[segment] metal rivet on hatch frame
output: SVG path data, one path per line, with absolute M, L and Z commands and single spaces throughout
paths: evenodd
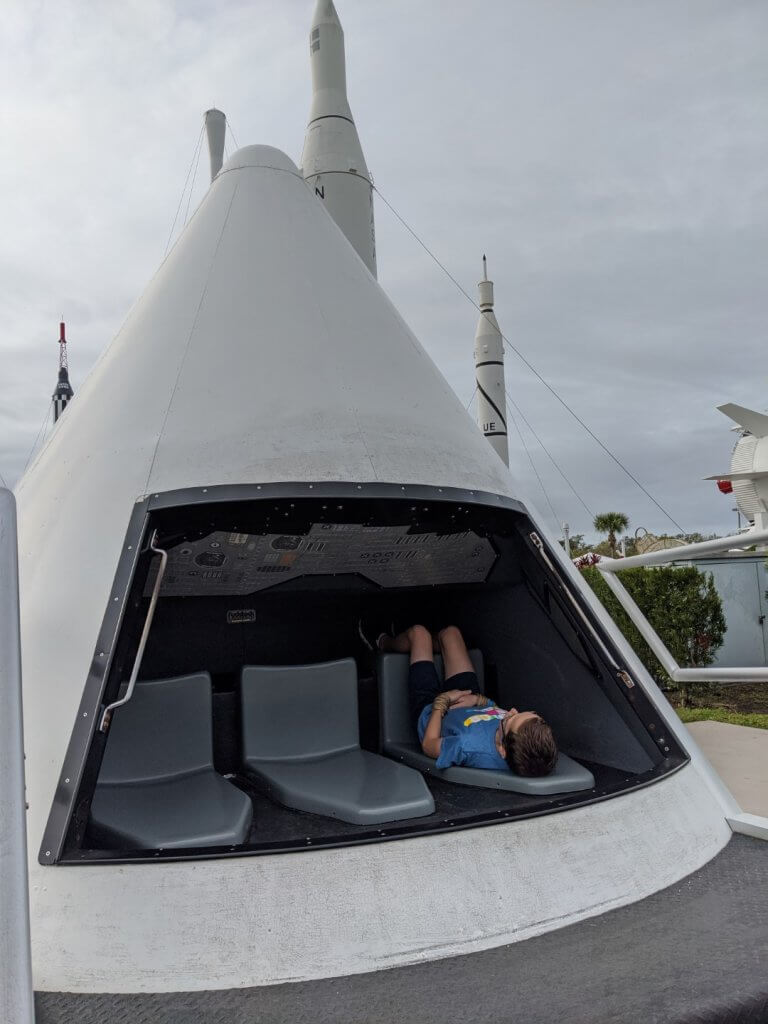
M 66 783 L 64 784 L 69 784 L 70 780 L 69 778 L 65 778 L 64 782 Z
M 86 712 L 84 712 L 83 715 L 84 718 L 88 717 L 88 713 Z
M 51 852 L 50 851 L 46 851 L 45 854 L 46 857 L 50 857 L 51 856 Z
M 362 489 L 362 485 L 357 485 L 357 489 L 360 490 Z
M 207 488 L 203 488 L 202 491 L 203 493 L 207 493 L 208 489 Z

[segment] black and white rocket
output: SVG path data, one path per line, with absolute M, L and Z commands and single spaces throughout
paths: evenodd
M 487 261 L 483 255 L 483 280 L 478 284 L 480 315 L 475 336 L 474 353 L 478 399 L 477 404 L 477 421 L 486 438 L 505 464 L 509 463 L 504 365 L 503 338 L 493 310 L 493 282 L 487 279 Z
M 350 107 L 347 99 L 344 34 L 332 0 L 317 0 L 309 36 L 313 97 L 301 161 L 301 172 L 310 187 L 323 202 L 336 223 L 365 263 L 372 275 L 376 277 L 376 256 L 372 184 Z
M 56 386 L 52 395 L 54 423 L 56 423 L 73 396 L 74 392 L 69 381 L 66 337 L 65 332 L 65 324 L 62 320 L 60 324 L 60 331 L 59 344 L 60 348 L 58 377 Z

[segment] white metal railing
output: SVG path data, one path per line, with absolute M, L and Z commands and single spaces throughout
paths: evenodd
M 700 556 L 736 549 L 743 549 L 768 542 L 768 530 L 760 530 L 620 559 L 601 559 L 596 565 L 608 585 L 672 680 L 677 683 L 694 681 L 731 683 L 742 682 L 768 682 L 768 666 L 744 667 L 681 667 L 641 611 L 616 574 L 626 569 L 693 560 Z
M 16 1024 L 34 1024 L 34 1012 L 30 944 L 29 902 L 26 838 L 26 815 L 23 741 L 17 540 L 15 499 L 9 490 L 0 487 L 0 1021 Z
M 720 667 L 680 667 L 673 656 L 616 575 L 625 569 L 665 564 L 675 561 L 688 561 L 706 555 L 765 544 L 768 540 L 768 530 L 755 530 L 741 534 L 621 559 L 602 559 L 596 564 L 604 579 L 670 677 L 675 682 L 768 682 L 768 666 L 740 668 Z M 768 841 L 768 817 L 751 814 L 740 809 L 727 815 L 726 819 L 732 831 Z

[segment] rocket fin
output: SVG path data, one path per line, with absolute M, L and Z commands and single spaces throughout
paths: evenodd
M 755 436 L 760 438 L 768 436 L 768 415 L 732 403 L 728 403 L 718 407 L 718 410 Z
M 712 480 L 716 481 L 723 480 L 735 481 L 746 480 L 754 480 L 768 478 L 768 470 L 763 471 L 727 473 L 710 476 L 703 478 L 705 480 Z

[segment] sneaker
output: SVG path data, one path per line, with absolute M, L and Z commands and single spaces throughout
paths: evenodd
M 371 627 L 360 618 L 358 622 L 358 633 L 361 639 L 369 651 L 373 652 L 377 652 L 381 650 L 380 643 L 381 638 L 388 635 L 385 631 L 376 629 Z

